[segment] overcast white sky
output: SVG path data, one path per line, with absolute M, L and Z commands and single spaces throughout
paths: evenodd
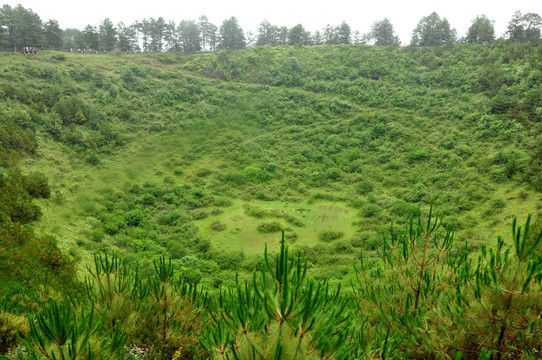
M 457 30 L 460 36 L 464 36 L 473 18 L 484 13 L 495 22 L 496 36 L 503 35 L 510 19 L 515 11 L 519 10 L 523 13 L 534 12 L 542 15 L 542 0 L 449 0 L 445 1 L 439 0 L 376 0 L 370 1 L 356 0 L 278 0 L 268 1 L 230 0 L 198 0 L 194 1 L 176 0 L 94 0 L 90 1 L 70 0 L 29 0 L 5 1 L 0 3 L 15 6 L 19 3 L 37 13 L 43 20 L 56 19 L 62 28 L 74 27 L 81 29 L 89 24 L 97 25 L 108 16 L 115 24 L 122 21 L 127 25 L 144 18 L 159 17 L 177 22 L 184 19 L 196 19 L 204 13 L 211 22 L 219 27 L 224 19 L 235 16 L 245 32 L 250 31 L 256 33 L 259 23 L 265 19 L 274 25 L 291 27 L 299 23 L 312 33 L 323 28 L 327 24 L 338 25 L 345 20 L 353 30 L 358 29 L 362 34 L 368 32 L 373 22 L 387 17 L 392 23 L 403 44 L 409 44 L 412 31 L 421 18 L 435 11 L 442 17 L 446 17 L 453 28 Z

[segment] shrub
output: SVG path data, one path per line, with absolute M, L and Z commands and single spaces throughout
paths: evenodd
M 196 171 L 196 176 L 201 177 L 206 177 L 213 173 L 212 172 L 212 171 L 206 168 L 201 168 Z
M 22 178 L 24 188 L 27 190 L 30 195 L 36 198 L 50 198 L 51 193 L 50 189 L 48 185 L 47 179 L 44 174 L 38 172 L 34 172 Z
M 211 229 L 214 231 L 220 232 L 226 230 L 226 225 L 223 223 L 219 221 L 214 221 L 211 225 Z
M 197 209 L 190 212 L 191 218 L 194 220 L 198 220 L 203 219 L 208 217 L 208 213 L 205 211 L 201 209 Z
M 93 241 L 98 243 L 103 241 L 103 240 L 105 236 L 104 232 L 98 229 L 94 229 L 90 234 L 90 236 Z
M 63 61 L 66 60 L 66 56 L 63 54 L 56 54 L 51 56 L 51 59 L 59 61 Z
M 380 214 L 381 210 L 380 206 L 377 206 L 379 205 L 372 203 L 370 203 L 366 205 L 362 213 L 364 217 L 370 217 L 368 218 L 375 217 L 379 214 Z
M 145 218 L 145 217 L 144 213 L 140 210 L 139 209 L 135 209 L 124 214 L 124 218 L 127 225 L 132 226 L 137 226 L 141 224 Z
M 361 195 L 366 195 L 371 192 L 374 188 L 374 184 L 370 181 L 365 179 L 356 185 L 356 191 Z
M 9 312 L 0 311 L 0 353 L 5 353 L 13 347 L 16 342 L 17 338 L 17 333 L 19 336 L 27 334 L 29 330 L 25 320 L 22 316 L 19 316 L 8 313 Z
M 198 252 L 205 253 L 209 251 L 211 247 L 211 243 L 209 239 L 207 238 L 201 238 L 197 237 L 199 238 L 194 239 L 193 244 L 194 247 Z
M 342 174 L 341 170 L 337 168 L 333 167 L 326 170 L 325 175 L 326 178 L 333 181 L 337 181 L 341 178 Z
M 289 232 L 285 234 L 285 240 L 286 240 L 290 243 L 295 243 L 297 241 L 298 237 L 298 235 L 294 232 Z
M 222 207 L 228 207 L 232 205 L 232 203 L 229 199 L 225 198 L 217 198 L 214 200 L 214 204 L 217 206 Z
M 262 223 L 258 225 L 257 230 L 262 233 L 269 233 L 278 232 L 282 230 L 282 226 L 279 222 L 273 221 L 275 222 L 268 222 Z
M 246 203 L 243 207 L 245 211 L 245 213 L 249 216 L 262 219 L 271 216 L 270 212 L 264 209 L 257 206 L 251 206 L 247 204 Z
M 172 204 L 176 203 L 177 199 L 176 195 L 174 193 L 170 192 L 169 193 L 165 193 L 162 197 L 163 200 L 168 204 Z
M 105 233 L 110 234 L 108 235 L 113 235 L 119 232 L 119 230 L 125 227 L 126 225 L 125 218 L 117 216 L 107 216 L 103 221 L 103 226 Z
M 160 213 L 157 217 L 157 223 L 160 225 L 171 226 L 175 225 L 180 218 L 181 216 L 180 212 L 178 210 L 174 210 L 172 211 L 164 212 Z
M 336 240 L 344 236 L 344 233 L 339 231 L 326 230 L 328 231 L 324 231 L 320 232 L 319 237 L 320 240 L 326 242 L 332 242 L 330 241 Z
M 156 199 L 154 195 L 151 193 L 145 193 L 141 199 L 141 202 L 143 205 L 150 206 L 154 205 L 156 203 Z
M 186 282 L 192 284 L 199 284 L 203 276 L 200 270 L 192 268 L 184 267 L 181 270 L 181 278 Z
M 188 250 L 181 244 L 177 241 L 175 240 L 171 240 L 167 245 L 168 251 L 172 259 L 181 259 L 187 255 L 188 254 Z
M 408 162 L 412 164 L 412 163 L 420 161 L 425 161 L 429 159 L 430 155 L 427 149 L 421 148 L 423 149 L 418 149 L 410 150 L 406 155 Z
M 245 176 L 241 173 L 234 173 L 230 172 L 225 174 L 221 177 L 223 182 L 230 183 L 237 186 L 240 186 L 245 184 L 246 180 Z
M 211 210 L 210 214 L 215 216 L 218 215 L 222 214 L 224 211 L 221 209 L 217 207 L 216 207 Z

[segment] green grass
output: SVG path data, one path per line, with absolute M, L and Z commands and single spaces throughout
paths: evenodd
M 511 97 L 525 93 L 521 86 L 536 77 L 535 50 L 529 49 L 522 57 L 511 58 L 506 66 L 487 60 L 515 50 L 507 49 L 459 46 L 448 50 L 328 46 L 296 49 L 257 49 L 233 53 L 172 56 L 168 54 L 132 55 L 65 54 L 66 60 L 59 62 L 52 59 L 54 52 L 43 52 L 33 58 L 7 54 L 0 67 L 2 81 L 16 89 L 15 96 L 3 99 L 7 117 L 24 110 L 45 122 L 58 110 L 58 98 L 43 104 L 44 94 L 70 100 L 67 94 L 75 94 L 88 121 L 62 126 L 61 133 L 78 130 L 83 138 L 75 145 L 70 137 L 54 141 L 46 125 L 36 125 L 39 143 L 38 155 L 25 158 L 24 168 L 28 171 L 39 170 L 48 175 L 53 193 L 52 201 L 40 201 L 44 214 L 38 225 L 40 231 L 57 236 L 62 249 L 81 258 L 80 265 L 85 265 L 95 250 L 128 251 L 115 246 L 116 235 L 106 235 L 101 242 L 95 242 L 103 225 L 96 217 L 105 198 L 126 192 L 126 184 L 188 185 L 213 199 L 211 204 L 195 210 L 180 209 L 198 229 L 194 238 L 208 239 L 215 251 L 241 251 L 248 257 L 259 255 L 267 242 L 270 249 L 275 250 L 281 233 L 262 233 L 256 229 L 263 222 L 279 221 L 294 246 L 302 250 L 316 246 L 332 254 L 334 247 L 352 243 L 363 248 L 366 241 L 375 242 L 381 231 L 392 221 L 401 226 L 420 204 L 424 210 L 432 200 L 437 210 L 445 213 L 445 223 L 457 227 L 456 239 L 468 242 L 473 250 L 494 239 L 493 232 L 506 233 L 513 216 L 541 212 L 540 194 L 529 182 L 534 176 L 529 161 L 534 137 L 521 124 L 537 119 L 529 107 L 513 107 L 503 112 L 496 107 L 494 98 L 501 85 L 471 74 L 485 74 L 496 66 L 506 75 Z M 301 84 L 293 87 L 281 69 L 286 58 L 296 57 L 302 73 Z M 245 205 L 256 206 L 271 214 L 262 220 L 246 214 Z M 344 236 L 327 244 L 318 239 L 323 231 L 343 232 Z M 349 246 L 339 254 L 351 262 L 356 257 Z M 229 82 L 214 78 L 208 68 L 224 73 Z M 88 150 L 98 157 L 97 166 L 85 161 Z M 349 213 L 324 210 L 322 206 L 337 207 Z M 304 225 L 288 223 L 288 215 L 298 219 Z M 31 96 L 30 104 L 17 100 Z M 506 173 L 513 164 L 518 171 Z M 370 74 L 379 74 L 379 81 L 371 78 Z
M 254 200 L 248 204 L 270 211 L 277 211 L 282 214 L 287 214 L 299 218 L 306 226 L 293 226 L 283 219 L 271 216 L 264 219 L 258 219 L 246 214 L 244 207 L 248 202 L 237 199 L 219 215 L 212 215 L 207 218 L 196 221 L 202 234 L 210 238 L 217 249 L 229 251 L 242 251 L 248 256 L 261 255 L 267 244 L 270 251 L 276 251 L 280 246 L 280 233 L 262 233 L 257 230 L 258 225 L 266 220 L 272 219 L 280 222 L 287 234 L 292 233 L 297 234 L 297 239 L 292 243 L 293 248 L 304 246 L 313 246 L 319 242 L 318 235 L 321 231 L 332 230 L 345 232 L 345 239 L 356 233 L 352 223 L 355 218 L 355 212 L 343 204 L 323 201 L 291 203 L 284 203 L 276 201 L 271 202 Z M 215 221 L 219 221 L 226 225 L 226 230 L 221 232 L 212 231 L 211 224 Z
M 42 201 L 43 216 L 38 225 L 39 230 L 58 236 L 62 249 L 78 248 L 78 242 L 88 241 L 90 232 L 96 225 L 96 219 L 88 214 L 96 209 L 104 194 L 122 190 L 126 183 L 143 183 L 147 181 L 162 183 L 165 177 L 171 177 L 176 184 L 188 183 L 198 178 L 196 173 L 203 168 L 213 171 L 220 169 L 220 165 L 211 161 L 191 163 L 183 160 L 183 147 L 178 144 L 187 144 L 184 138 L 177 135 L 161 136 L 158 142 L 155 136 L 151 136 L 138 143 L 133 143 L 113 157 L 103 160 L 99 166 L 91 167 L 67 157 L 62 146 L 49 142 L 41 144 L 41 155 L 26 164 L 28 170 L 38 170 L 54 175 L 49 179 L 54 192 L 61 194 L 62 204 Z M 280 244 L 280 233 L 263 234 L 257 231 L 257 225 L 263 221 L 247 215 L 243 206 L 247 204 L 261 208 L 267 211 L 273 211 L 292 216 L 302 221 L 305 226 L 296 226 L 279 217 L 272 216 L 268 217 L 280 221 L 289 236 L 294 233 L 298 236 L 292 247 L 311 246 L 319 243 L 318 234 L 322 231 L 331 230 L 345 232 L 345 239 L 350 238 L 356 231 L 352 223 L 356 217 L 356 210 L 340 202 L 304 199 L 297 202 L 266 201 L 256 200 L 246 201 L 236 197 L 230 206 L 220 208 L 223 212 L 195 222 L 202 236 L 208 237 L 218 251 L 241 251 L 250 257 L 260 255 L 267 244 L 271 251 L 275 251 Z M 227 226 L 225 231 L 217 232 L 212 230 L 211 225 L 215 221 L 219 221 Z M 171 172 L 172 167 L 183 169 L 183 176 L 177 176 Z M 90 256 L 83 251 L 79 253 L 87 260 L 79 264 L 87 266 Z M 172 165 L 177 160 L 186 165 Z

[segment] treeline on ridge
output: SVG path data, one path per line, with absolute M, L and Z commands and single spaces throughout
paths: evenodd
M 56 20 L 42 21 L 39 15 L 21 5 L 14 7 L 5 4 L 0 10 L 0 48 L 13 51 L 22 51 L 26 48 L 92 52 L 100 51 L 105 52 L 178 52 L 189 53 L 238 49 L 257 46 L 345 44 L 369 44 L 398 46 L 402 43 L 395 33 L 392 24 L 387 18 L 374 22 L 369 32 L 365 34 L 355 31 L 345 22 L 335 26 L 329 24 L 321 30 L 317 30 L 312 34 L 299 24 L 291 28 L 272 24 L 266 20 L 261 22 L 256 32 L 243 30 L 235 17 L 224 20 L 220 26 L 213 24 L 203 14 L 198 20 L 166 21 L 163 17 L 144 19 L 128 25 L 121 22 L 115 26 L 109 18 L 104 19 L 98 26 L 88 25 L 83 29 L 62 29 Z M 464 37 L 459 37 L 446 18 L 442 18 L 434 12 L 421 19 L 413 30 L 410 44 L 416 46 L 435 46 L 460 42 L 466 43 L 489 44 L 497 40 L 494 28 L 494 22 L 484 15 L 476 16 Z M 505 39 L 512 42 L 529 42 L 539 40 L 541 35 L 542 20 L 539 14 L 533 13 L 523 14 L 518 10 L 509 21 Z

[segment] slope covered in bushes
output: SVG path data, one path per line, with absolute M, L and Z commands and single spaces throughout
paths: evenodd
M 356 341 L 356 356 L 394 353 L 409 356 L 415 353 L 455 353 L 464 348 L 477 353 L 505 350 L 507 341 L 536 350 L 536 334 L 516 340 L 506 327 L 500 341 L 492 342 L 485 337 L 447 339 L 440 329 L 427 338 L 422 330 L 437 323 L 440 316 L 458 324 L 465 306 L 479 314 L 490 299 L 504 298 L 485 264 L 511 241 L 489 254 L 484 248 L 511 226 L 513 214 L 540 213 L 542 70 L 539 60 L 542 48 L 534 44 L 497 43 L 491 46 L 463 45 L 433 48 L 396 48 L 361 46 L 276 47 L 193 55 L 165 54 L 98 55 L 43 52 L 36 56 L 0 53 L 0 161 L 2 165 L 0 227 L 28 232 L 28 241 L 2 240 L 2 252 L 7 258 L 19 251 L 30 259 L 37 274 L 18 273 L 22 268 L 15 263 L 4 269 L 2 302 L 11 315 L 46 304 L 49 293 L 32 289 L 32 278 L 53 286 L 72 272 L 71 261 L 78 265 L 81 279 L 96 253 L 116 252 L 131 269 L 138 267 L 138 279 L 162 295 L 145 303 L 146 311 L 159 311 L 160 297 L 183 283 L 198 284 L 223 304 L 209 305 L 212 309 L 239 301 L 227 296 L 243 296 L 256 306 L 245 315 L 255 322 L 244 335 L 244 353 L 271 354 L 278 350 L 313 356 L 317 350 L 341 355 Z M 449 272 L 457 261 L 468 275 L 453 273 L 437 285 L 425 283 L 432 275 L 403 260 L 398 279 L 378 266 L 392 267 L 391 257 L 382 259 L 383 235 L 391 221 L 400 227 L 432 202 L 443 216 L 441 229 L 454 229 L 456 249 L 443 265 Z M 306 258 L 310 281 L 295 284 L 307 303 L 297 304 L 288 333 L 295 341 L 280 340 L 282 319 L 270 310 L 275 299 L 286 312 L 293 295 L 260 288 L 267 275 L 251 281 L 251 271 L 261 269 L 263 251 L 279 252 L 281 229 L 288 245 Z M 316 322 L 325 335 L 315 335 L 313 344 L 298 340 L 299 330 L 312 322 L 301 310 L 306 305 L 315 311 L 334 298 L 351 312 L 369 316 L 329 337 L 334 343 L 322 343 L 330 331 L 324 320 Z M 190 355 L 216 347 L 227 353 L 247 320 L 225 308 L 211 317 L 220 333 L 210 334 L 203 343 L 180 339 L 152 350 L 173 356 L 184 340 L 191 344 Z M 130 335 L 148 313 L 127 316 L 126 329 L 100 326 L 96 334 L 115 332 L 118 342 L 95 345 L 117 355 L 121 346 L 154 346 L 173 334 L 170 329 L 152 344 Z M 388 297 L 386 313 L 373 312 L 383 302 L 377 298 L 363 298 L 372 292 L 387 295 L 406 284 L 415 291 L 396 301 Z M 181 280 L 167 289 L 152 284 L 160 263 Z M 355 291 L 363 291 L 356 301 L 335 292 L 341 284 L 359 281 L 371 271 L 374 281 L 357 283 Z M 403 248 L 402 256 L 421 258 L 420 248 L 388 234 L 392 249 Z M 21 283 L 29 284 L 31 302 L 19 302 L 7 296 Z M 457 301 L 458 309 L 440 309 L 433 317 L 421 318 L 421 310 Z M 492 290 L 486 295 L 462 280 L 474 274 Z M 133 315 L 141 309 L 133 300 L 138 288 L 122 294 Z M 482 320 L 495 325 L 510 315 L 497 301 L 495 319 Z M 64 303 L 51 301 L 48 310 L 75 317 Z M 430 255 L 439 263 L 449 248 L 435 239 L 438 248 Z M 529 325 L 539 320 L 539 305 L 530 305 Z M 540 286 L 536 265 L 529 265 L 534 274 L 527 286 Z M 517 266 L 537 263 L 535 250 Z M 439 297 L 442 291 L 455 287 L 454 299 Z M 90 325 L 87 317 L 77 318 L 78 330 Z M 100 311 L 83 301 L 78 310 Z M 363 270 L 353 268 L 363 251 Z M 317 286 L 331 288 L 312 296 Z M 478 269 L 472 265 L 481 251 Z M 33 338 L 41 330 L 29 328 Z

